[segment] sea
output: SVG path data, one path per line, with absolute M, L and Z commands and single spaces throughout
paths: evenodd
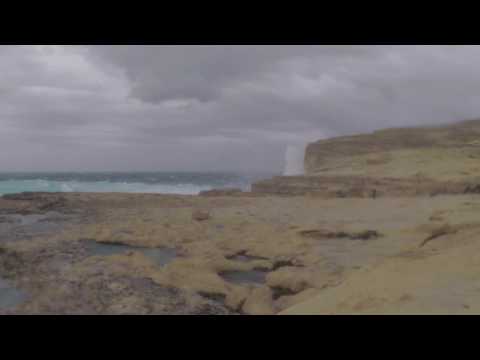
M 226 188 L 240 188 L 245 191 L 249 191 L 252 183 L 259 180 L 270 178 L 279 174 L 269 173 L 231 173 L 209 172 L 78 172 L 64 172 L 24 173 L 0 173 L 0 195 L 25 192 L 94 192 L 135 193 L 156 193 L 194 195 L 206 190 Z

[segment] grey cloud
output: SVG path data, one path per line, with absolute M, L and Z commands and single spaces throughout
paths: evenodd
M 286 145 L 300 144 L 323 137 L 371 131 L 379 128 L 431 124 L 477 117 L 480 113 L 480 48 L 476 46 L 92 46 L 39 47 L 18 46 L 0 46 L 0 169 L 33 170 L 244 170 L 281 170 Z
M 336 47 L 328 46 L 320 48 L 312 46 L 195 46 L 147 46 L 143 47 L 107 46 L 94 46 L 90 49 L 92 53 L 123 68 L 132 83 L 132 96 L 148 102 L 158 102 L 178 98 L 193 98 L 203 101 L 211 101 L 217 99 L 225 88 L 231 86 L 238 82 L 254 79 L 280 62 L 288 58 L 322 54 L 327 56 L 337 54 L 364 54 L 367 49 L 360 47 Z

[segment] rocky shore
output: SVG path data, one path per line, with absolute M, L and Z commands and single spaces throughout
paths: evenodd
M 427 280 L 431 290 L 429 301 L 435 304 L 442 296 L 455 297 L 441 311 L 480 311 L 476 290 L 477 263 L 474 259 L 480 227 L 478 220 L 479 199 L 474 195 L 364 199 L 357 198 L 319 199 L 304 196 L 218 197 L 118 194 L 72 194 L 43 195 L 27 200 L 0 199 L 2 214 L 0 220 L 0 277 L 4 285 L 0 289 L 0 307 L 3 314 L 272 314 L 295 311 L 313 313 L 327 305 L 302 307 L 304 303 L 342 289 L 360 292 L 346 296 L 355 303 L 343 309 L 347 312 L 378 310 L 376 301 L 364 300 L 379 297 L 390 312 L 403 310 L 396 300 L 417 294 L 416 288 L 407 286 L 390 300 L 388 290 L 367 290 L 374 285 L 386 287 L 394 278 L 396 286 L 408 281 L 401 275 L 413 266 L 420 267 L 419 274 L 427 278 L 420 292 L 427 293 Z M 436 282 L 446 278 L 451 266 L 444 266 L 450 252 L 459 252 L 463 246 L 471 262 L 461 262 L 460 252 L 453 260 L 459 268 L 448 285 L 437 287 Z M 365 291 L 346 284 L 361 276 Z M 453 286 L 457 280 L 471 292 L 468 297 Z M 382 278 L 383 267 L 401 263 Z M 40 210 L 47 201 L 59 204 Z M 393 271 L 402 281 L 390 276 Z M 325 312 L 337 312 L 328 307 Z
M 0 198 L 0 314 L 247 314 L 480 313 L 480 223 L 478 219 L 480 184 L 476 138 L 480 133 L 480 122 L 466 122 L 458 125 L 425 130 L 395 129 L 362 136 L 327 140 L 308 147 L 305 160 L 307 171 L 306 176 L 274 178 L 253 184 L 251 193 L 233 189 L 208 191 L 196 196 L 141 194 L 37 193 L 7 195 Z
M 480 121 L 466 121 L 447 126 L 382 130 L 375 133 L 322 140 L 308 145 L 305 154 L 305 176 L 278 177 L 257 182 L 251 186 L 254 193 L 263 193 L 278 195 L 306 195 L 326 198 L 357 197 L 363 198 L 388 197 L 436 196 L 442 194 L 463 194 L 480 192 Z

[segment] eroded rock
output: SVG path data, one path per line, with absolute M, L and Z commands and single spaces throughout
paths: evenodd
M 244 303 L 242 307 L 242 311 L 247 314 L 252 315 L 271 315 L 275 314 L 274 304 L 272 291 L 268 287 L 254 288 L 251 293 Z
M 211 216 L 209 211 L 201 210 L 194 210 L 192 214 L 192 219 L 196 221 L 204 221 L 209 220 Z
M 458 229 L 447 224 L 446 224 L 442 226 L 433 230 L 432 229 L 431 235 L 426 238 L 422 242 L 419 246 L 421 248 L 428 244 L 430 242 L 440 237 L 456 233 Z
M 304 237 L 316 239 L 339 239 L 362 240 L 369 240 L 378 238 L 382 236 L 378 231 L 374 230 L 366 230 L 358 232 L 335 231 L 323 230 L 304 230 L 299 232 L 300 235 Z
M 291 267 L 285 267 L 269 274 L 266 279 L 266 283 L 275 293 L 275 298 L 286 295 L 294 295 L 308 288 L 314 286 L 312 279 L 313 274 L 309 271 L 301 268 Z

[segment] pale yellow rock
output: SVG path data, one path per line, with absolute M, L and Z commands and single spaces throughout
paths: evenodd
M 240 311 L 242 309 L 243 305 L 250 294 L 250 289 L 243 287 L 235 287 L 232 291 L 228 292 L 225 301 L 226 306 L 236 311 Z
M 242 309 L 246 314 L 253 315 L 273 315 L 275 312 L 274 305 L 272 297 L 272 293 L 270 289 L 265 287 L 253 289 L 250 295 L 243 305 Z
M 298 293 L 304 290 L 308 287 L 312 287 L 315 281 L 313 271 L 302 268 L 289 267 L 285 267 L 271 273 L 267 275 L 267 285 L 272 288 L 280 288 L 289 290 L 294 293 Z
M 437 251 L 432 253 L 422 253 L 416 250 L 391 258 L 353 273 L 338 286 L 323 290 L 316 297 L 287 309 L 281 314 L 463 314 L 480 312 L 480 270 L 480 229 L 460 232 L 450 239 L 453 243 L 435 243 Z
M 311 288 L 298 293 L 298 294 L 291 296 L 283 296 L 276 300 L 275 305 L 276 309 L 282 310 L 287 309 L 293 306 L 306 301 L 313 298 L 318 294 L 320 290 Z
M 380 130 L 373 133 L 321 140 L 306 147 L 305 166 L 308 174 L 339 175 L 364 175 L 378 177 L 412 177 L 418 174 L 428 178 L 443 179 L 458 179 L 463 178 L 467 175 L 471 177 L 480 177 L 480 168 L 477 164 L 480 151 L 477 145 L 480 137 L 480 121 L 471 121 L 459 122 L 444 126 L 436 127 L 393 129 Z

